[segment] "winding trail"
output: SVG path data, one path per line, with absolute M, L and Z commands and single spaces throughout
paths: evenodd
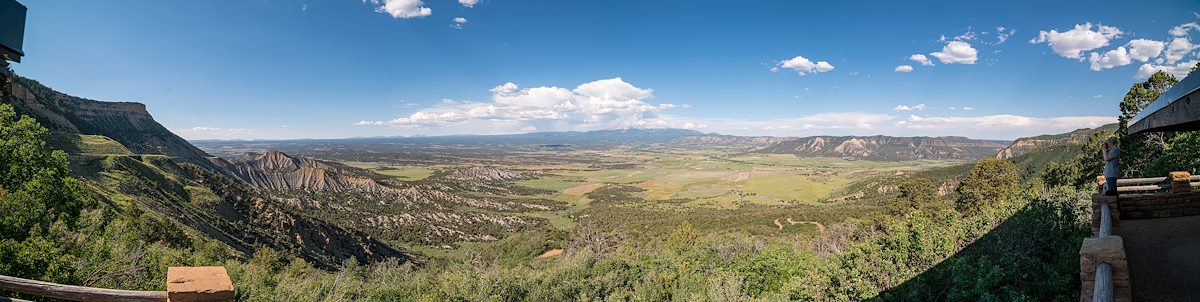
M 819 232 L 823 233 L 826 229 L 824 225 L 817 221 L 796 221 L 789 217 L 785 219 L 790 225 L 801 224 L 812 224 L 817 226 Z M 772 222 L 781 230 L 784 230 L 784 226 L 780 221 L 780 219 L 776 219 Z
M 813 224 L 817 226 L 819 231 L 822 233 L 826 230 L 824 225 L 817 221 L 796 221 L 789 217 L 788 219 L 787 217 L 787 222 L 792 225 L 799 224 Z
M 561 249 L 551 249 L 536 257 L 537 258 L 547 258 L 560 255 L 564 251 Z

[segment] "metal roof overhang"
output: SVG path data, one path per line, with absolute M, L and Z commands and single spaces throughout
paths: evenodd
M 12 61 L 19 62 L 24 53 L 22 50 L 27 8 L 23 5 L 14 0 L 0 0 L 0 56 L 3 56 Z
M 1200 76 L 1190 76 L 1185 78 L 1161 95 L 1131 120 L 1129 128 L 1129 133 L 1172 131 L 1181 131 L 1200 130 L 1200 80 Z

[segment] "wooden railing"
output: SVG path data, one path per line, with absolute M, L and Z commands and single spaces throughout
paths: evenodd
M 1186 191 L 1195 190 L 1200 187 L 1200 175 L 1192 175 L 1188 174 L 1186 178 L 1158 177 L 1144 178 L 1122 178 L 1117 180 L 1117 189 L 1118 193 L 1152 193 L 1158 191 L 1172 190 L 1173 191 L 1184 191 L 1179 186 L 1186 185 L 1190 187 Z M 1104 176 L 1098 176 L 1097 181 L 1102 190 L 1105 182 Z M 1179 175 L 1186 172 L 1172 172 L 1172 174 Z M 1186 179 L 1186 183 L 1180 180 Z
M 233 301 L 235 297 L 232 284 L 224 267 L 170 267 L 167 274 L 167 291 L 140 291 L 120 290 L 66 285 L 0 275 L 0 289 L 43 297 L 74 301 L 121 301 L 148 302 L 227 301 Z M 24 300 L 0 297 L 0 301 L 26 301 Z

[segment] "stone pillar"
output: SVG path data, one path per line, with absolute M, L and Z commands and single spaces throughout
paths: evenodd
M 169 302 L 198 302 L 202 301 L 223 302 L 231 302 L 235 300 L 233 286 L 225 268 L 218 266 L 211 267 L 169 267 L 167 273 L 167 289 Z
M 1095 285 L 1095 277 L 1097 265 L 1101 263 L 1109 263 L 1112 268 L 1113 298 L 1117 302 L 1131 302 L 1131 290 L 1129 273 L 1122 238 L 1118 236 L 1108 236 L 1097 238 L 1085 238 L 1080 251 L 1081 302 L 1091 302 Z
M 1191 176 L 1189 172 L 1183 171 L 1177 171 L 1175 172 L 1170 172 L 1171 188 L 1171 193 L 1185 193 L 1192 192 L 1192 189 L 1190 181 Z

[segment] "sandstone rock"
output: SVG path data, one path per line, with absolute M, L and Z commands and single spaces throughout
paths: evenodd
M 232 283 L 224 267 L 214 266 L 216 267 L 169 267 L 167 274 L 167 283 L 168 301 L 177 302 L 204 301 L 208 302 L 233 301 L 235 297 Z

